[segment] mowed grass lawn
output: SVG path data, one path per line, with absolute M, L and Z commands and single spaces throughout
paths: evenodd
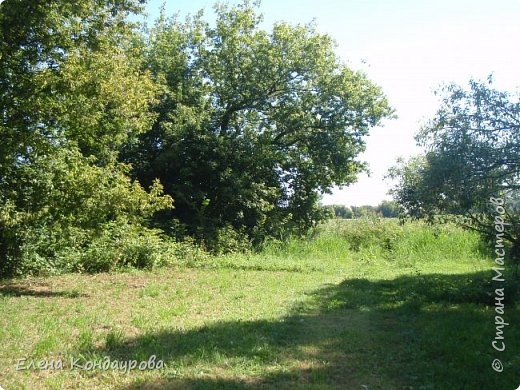
M 499 283 L 491 282 L 493 261 L 478 252 L 481 247 L 475 235 L 452 228 L 433 229 L 417 224 L 400 227 L 394 222 L 379 223 L 366 221 L 356 226 L 350 221 L 328 223 L 314 239 L 292 241 L 286 245 L 271 245 L 262 254 L 221 256 L 196 266 L 92 275 L 70 275 L 0 281 L 0 385 L 5 389 L 256 389 L 516 389 L 520 382 L 520 309 L 513 299 L 517 289 L 507 282 L 505 318 L 510 324 L 504 331 L 506 350 L 498 353 L 491 345 L 495 335 L 494 289 Z M 70 368 L 70 359 L 83 364 L 90 361 L 146 361 L 153 355 L 165 362 L 165 367 L 157 370 L 132 371 Z M 20 358 L 26 358 L 26 362 L 63 361 L 63 369 L 42 370 L 35 368 L 15 370 Z M 494 372 L 490 363 L 498 357 L 504 365 L 503 373 Z

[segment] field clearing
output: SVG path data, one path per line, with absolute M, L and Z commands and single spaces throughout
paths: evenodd
M 6 389 L 136 389 L 140 388 L 189 389 L 293 389 L 515 389 L 520 383 L 520 306 L 513 301 L 518 288 L 507 282 L 505 317 L 510 324 L 505 330 L 506 352 L 497 352 L 490 346 L 495 336 L 492 260 L 481 253 L 482 246 L 473 234 L 451 227 L 433 229 L 419 224 L 400 226 L 394 221 L 378 222 L 331 221 L 313 238 L 269 246 L 260 254 L 222 256 L 196 266 L 90 275 L 74 274 L 42 278 L 33 278 L 0 281 L 0 385 Z M 71 358 L 83 363 L 108 358 L 112 361 L 147 361 L 152 354 L 165 362 L 165 368 L 158 370 L 81 370 L 68 367 Z M 65 368 L 56 370 L 15 370 L 19 358 L 37 361 L 63 360 Z M 494 358 L 501 358 L 505 371 L 496 374 L 490 366 Z

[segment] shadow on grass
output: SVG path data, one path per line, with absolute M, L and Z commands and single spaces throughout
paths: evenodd
M 257 271 L 280 272 L 291 272 L 300 274 L 305 273 L 309 274 L 320 270 L 315 267 L 289 266 L 271 265 L 263 265 L 257 264 L 249 265 L 223 264 L 217 268 L 223 269 L 227 269 L 249 271 Z
M 152 354 L 165 361 L 167 369 L 157 372 L 156 377 L 137 378 L 127 389 L 255 389 L 259 388 L 280 389 L 305 388 L 364 389 L 430 389 L 517 388 L 520 375 L 520 314 L 512 304 L 518 290 L 518 286 L 506 285 L 507 321 L 517 326 L 506 329 L 507 351 L 499 353 L 490 347 L 495 335 L 494 288 L 498 287 L 490 284 L 491 272 L 480 273 L 449 275 L 434 274 L 405 276 L 390 280 L 348 279 L 337 285 L 327 286 L 310 294 L 307 300 L 289 315 L 277 321 L 248 321 L 218 322 L 198 329 L 151 332 L 93 352 L 119 360 L 147 360 Z M 497 374 L 490 367 L 495 356 L 504 362 L 504 372 Z
M 75 290 L 54 291 L 50 290 L 46 287 L 38 287 L 30 288 L 22 286 L 12 285 L 6 285 L 0 286 L 0 296 L 22 297 L 22 296 L 45 297 L 51 297 L 74 298 L 85 297 L 88 296 Z

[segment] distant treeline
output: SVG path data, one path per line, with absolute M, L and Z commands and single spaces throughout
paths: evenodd
M 376 206 L 369 205 L 357 206 L 335 205 L 326 206 L 335 217 L 344 219 L 348 219 L 368 217 L 372 217 L 395 218 L 399 216 L 399 205 L 394 201 L 385 200 Z

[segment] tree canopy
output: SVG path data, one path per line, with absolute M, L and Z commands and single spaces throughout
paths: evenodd
M 335 53 L 331 37 L 318 33 L 312 24 L 293 26 L 279 22 L 269 31 L 263 29 L 256 7 L 247 2 L 236 6 L 216 5 L 216 23 L 209 25 L 200 13 L 183 21 L 162 15 L 150 30 L 130 21 L 129 15 L 142 12 L 143 0 L 81 0 L 76 2 L 12 0 L 0 5 L 0 234 L 0 274 L 78 270 L 105 270 L 125 263 L 151 265 L 159 257 L 154 248 L 162 242 L 172 243 L 163 233 L 176 237 L 195 237 L 209 244 L 233 237 L 234 242 L 261 242 L 267 236 L 283 237 L 289 232 L 304 232 L 327 214 L 318 203 L 321 193 L 330 191 L 333 185 L 349 185 L 366 165 L 358 159 L 369 129 L 393 114 L 381 90 L 363 75 L 344 66 Z
M 119 147 L 138 134 L 149 130 L 155 115 L 148 109 L 156 95 L 156 87 L 148 72 L 142 69 L 140 56 L 133 44 L 136 36 L 135 26 L 126 20 L 127 13 L 140 10 L 140 1 L 108 1 L 86 0 L 79 2 L 14 0 L 3 3 L 0 9 L 0 273 L 18 273 L 54 269 L 81 270 L 85 265 L 78 253 L 88 252 L 88 248 L 111 225 L 122 227 L 129 223 L 140 225 L 158 209 L 171 207 L 172 198 L 161 196 L 161 185 L 154 181 L 150 193 L 128 178 L 128 167 L 117 161 Z
M 157 177 L 176 202 L 176 208 L 167 218 L 177 217 L 193 232 L 211 233 L 212 229 L 228 225 L 243 230 L 251 237 L 261 238 L 288 229 L 305 230 L 319 219 L 318 199 L 321 193 L 330 191 L 333 185 L 345 185 L 354 181 L 365 164 L 356 158 L 364 148 L 364 135 L 392 112 L 380 89 L 361 73 L 353 71 L 340 62 L 334 51 L 334 44 L 330 37 L 318 33 L 312 24 L 293 26 L 278 22 L 269 32 L 261 28 L 261 19 L 254 7 L 245 3 L 234 7 L 220 5 L 215 8 L 217 16 L 215 26 L 205 23 L 201 13 L 183 22 L 175 18 L 160 18 L 148 35 L 147 66 L 161 87 L 161 95 L 154 109 L 158 116 L 152 130 L 142 135 L 137 143 L 126 147 L 125 160 L 133 164 L 135 177 L 147 184 Z
M 418 144 L 426 148 L 425 154 L 406 161 L 402 160 L 390 171 L 390 177 L 399 180 L 393 191 L 394 197 L 410 216 L 432 218 L 439 215 L 450 216 L 466 226 L 486 234 L 492 234 L 495 208 L 490 204 L 490 197 L 503 198 L 506 204 L 507 219 L 510 225 L 505 233 L 507 239 L 518 247 L 520 234 L 520 211 L 518 207 L 520 184 L 520 102 L 519 97 L 494 89 L 491 78 L 486 82 L 470 81 L 468 90 L 453 84 L 442 89 L 442 103 L 435 117 L 424 126 L 417 136 Z

